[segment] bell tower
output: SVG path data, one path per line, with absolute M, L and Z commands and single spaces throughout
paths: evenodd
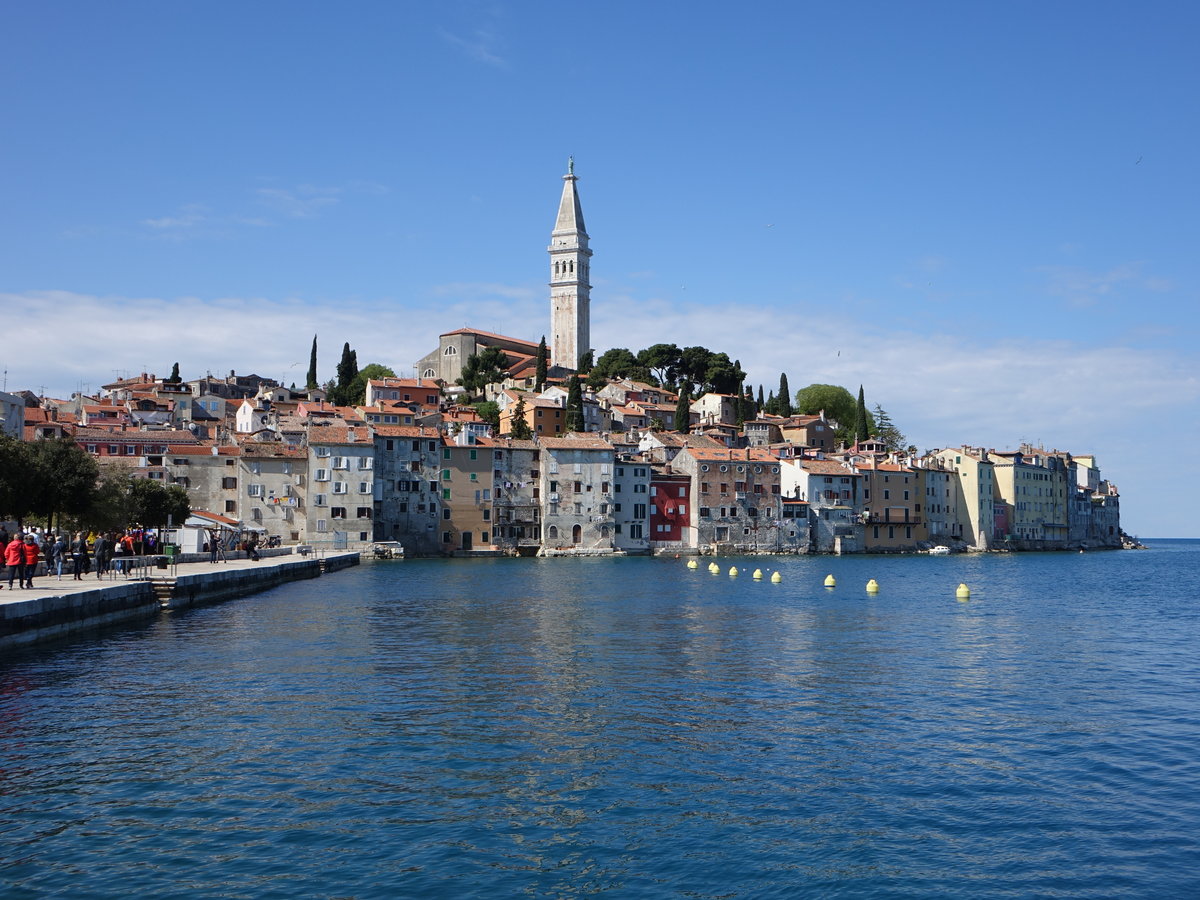
M 568 173 L 562 177 L 564 182 L 557 218 L 548 249 L 551 269 L 551 334 L 550 355 L 552 364 L 572 370 L 577 368 L 579 358 L 590 350 L 590 258 L 592 254 L 576 187 L 577 177 L 574 173 L 574 162 L 571 156 L 568 166 Z

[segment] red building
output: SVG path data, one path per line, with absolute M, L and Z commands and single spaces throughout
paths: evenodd
M 654 469 L 651 474 L 650 493 L 650 532 L 649 537 L 652 547 L 656 544 L 678 544 L 686 541 L 690 512 L 691 476 L 686 474 L 674 474 Z

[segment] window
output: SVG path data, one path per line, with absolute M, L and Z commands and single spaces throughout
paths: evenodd
M 232 477 L 224 477 L 222 480 L 222 489 L 236 489 L 237 485 L 237 479 Z
M 318 519 L 316 522 L 316 526 L 315 530 L 319 533 L 323 533 L 328 530 L 327 525 L 327 521 L 324 519 Z
M 372 492 L 372 482 L 360 482 L 358 488 L 359 494 L 368 494 Z
M 346 509 L 343 507 L 330 507 L 331 519 L 346 519 Z
M 327 458 L 331 456 L 331 448 L 324 446 L 319 446 L 314 448 L 314 455 L 319 458 Z
M 314 506 L 322 507 L 327 505 L 327 494 L 323 493 L 318 493 L 314 495 L 313 502 Z
M 225 512 L 236 512 L 236 501 L 231 500 L 227 500 L 225 503 Z
M 343 494 L 347 493 L 347 486 L 345 482 L 334 482 L 332 485 L 332 493 L 337 494 Z
M 322 468 L 315 469 L 314 478 L 315 481 L 322 482 L 329 481 L 330 477 L 330 473 L 328 469 Z
M 711 510 L 707 507 L 699 507 L 699 518 L 710 518 Z
M 248 495 L 251 497 L 260 497 L 264 496 L 264 485 L 260 484 L 250 484 L 248 487 Z

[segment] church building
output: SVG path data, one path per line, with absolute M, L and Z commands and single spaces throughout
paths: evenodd
M 569 163 L 549 248 L 551 279 L 551 325 L 548 347 L 551 367 L 575 371 L 579 360 L 590 348 L 590 288 L 589 277 L 591 250 L 576 186 L 573 157 Z M 495 334 L 470 328 L 462 328 L 440 335 L 438 349 L 426 355 L 416 364 L 419 377 L 454 384 L 460 376 L 468 357 L 492 346 L 505 352 L 508 373 L 515 377 L 532 376 L 536 363 L 538 342 Z

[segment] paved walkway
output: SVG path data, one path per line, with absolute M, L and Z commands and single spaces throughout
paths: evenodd
M 139 569 L 135 578 L 109 571 L 101 579 L 93 572 L 84 575 L 77 582 L 65 567 L 61 580 L 54 574 L 35 576 L 33 589 L 18 588 L 15 581 L 10 591 L 7 579 L 7 570 L 0 580 L 0 604 L 44 597 L 50 597 L 81 593 L 137 580 L 144 580 L 144 575 L 179 576 L 216 571 L 223 569 L 238 569 L 259 568 L 301 560 L 306 557 L 292 554 L 265 557 L 258 561 L 247 560 L 244 553 L 238 553 L 236 559 L 232 558 L 214 563 L 204 562 L 188 562 L 164 569 Z

